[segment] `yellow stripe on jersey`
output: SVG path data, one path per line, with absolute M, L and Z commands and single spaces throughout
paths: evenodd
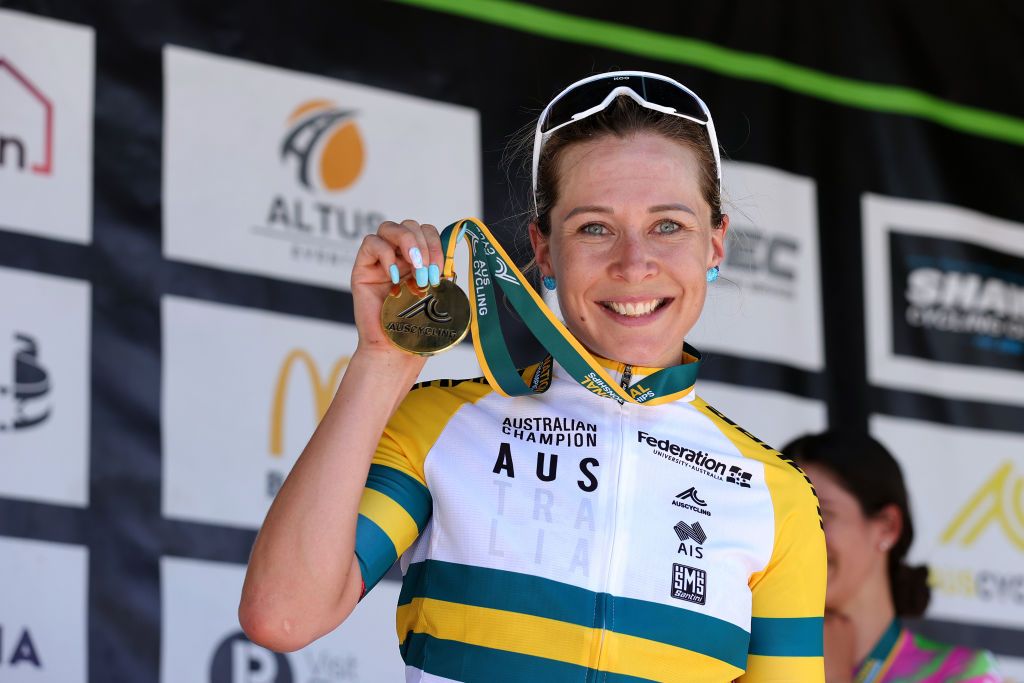
M 784 683 L 789 683 L 795 681 L 824 681 L 824 665 L 822 657 L 786 657 L 749 655 L 746 672 L 736 680 L 740 683 Z
M 391 541 L 395 548 L 407 548 L 414 542 L 419 533 L 416 521 L 404 507 L 387 495 L 371 488 L 365 488 L 360 502 L 359 513 L 370 519 L 382 529 Z
M 402 642 L 412 633 L 427 634 L 434 637 L 482 647 L 549 659 L 617 674 L 661 681 L 677 680 L 682 670 L 686 672 L 686 680 L 696 683 L 720 683 L 740 675 L 743 671 L 711 657 L 647 639 L 536 616 L 427 598 L 414 598 L 411 602 L 399 606 L 396 625 Z

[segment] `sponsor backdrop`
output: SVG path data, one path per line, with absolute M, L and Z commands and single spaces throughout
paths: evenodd
M 727 258 L 692 341 L 705 352 L 701 395 L 751 431 L 774 445 L 828 425 L 872 431 L 893 449 L 908 474 L 918 535 L 912 560 L 931 565 L 935 600 L 920 628 L 931 636 L 992 648 L 1013 680 L 1024 680 L 1024 271 L 1024 70 L 1013 52 L 1022 19 L 950 7 L 939 16 L 895 2 L 867 16 L 822 15 L 816 2 L 662 9 L 623 21 L 615 3 L 588 3 L 582 14 L 555 12 L 555 2 L 249 3 L 243 6 L 0 0 L 0 681 L 326 682 L 398 680 L 402 671 L 393 633 L 397 584 L 393 571 L 344 627 L 298 653 L 278 656 L 246 641 L 234 615 L 245 562 L 262 516 L 341 380 L 356 343 L 348 276 L 359 241 L 384 218 L 446 223 L 468 214 L 483 217 L 521 264 L 529 257 L 523 222 L 529 184 L 513 139 L 560 86 L 596 70 L 635 68 L 666 72 L 702 92 L 714 111 L 726 157 L 724 183 L 732 219 Z M 424 377 L 468 377 L 480 373 L 470 345 L 428 362 Z M 510 313 L 505 328 L 518 363 L 536 360 L 542 350 Z

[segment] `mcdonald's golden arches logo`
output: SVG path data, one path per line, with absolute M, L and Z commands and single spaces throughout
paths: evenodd
M 321 377 L 317 364 L 309 353 L 301 349 L 293 349 L 286 357 L 280 368 L 276 379 L 271 411 L 269 447 L 271 455 L 280 457 L 283 453 L 284 421 L 289 382 L 293 369 L 298 365 L 306 370 L 314 398 L 317 423 L 324 416 L 339 385 L 342 375 L 350 360 L 350 356 L 343 356 L 337 360 L 331 368 L 326 380 Z
M 956 543 L 965 547 L 970 547 L 984 530 L 996 523 L 1008 540 L 1020 550 L 1024 552 L 1024 477 L 1016 474 L 1011 461 L 1005 461 L 995 472 L 973 495 L 957 514 L 941 535 L 942 544 Z
M 321 189 L 334 192 L 342 190 L 353 184 L 361 174 L 365 159 L 363 140 L 355 121 L 355 111 L 340 109 L 330 100 L 310 100 L 299 105 L 288 118 L 288 129 L 280 149 L 282 160 L 294 159 L 297 164 L 298 182 L 308 189 L 315 190 Z

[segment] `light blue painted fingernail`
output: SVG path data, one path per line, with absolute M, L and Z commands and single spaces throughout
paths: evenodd
M 435 264 L 431 264 L 428 269 L 429 275 L 429 280 L 431 285 L 435 286 L 439 285 L 440 279 L 440 272 L 438 266 Z
M 419 267 L 415 269 L 415 277 L 417 285 L 421 288 L 427 287 L 428 281 L 428 269 L 425 267 Z
M 394 284 L 398 284 L 400 279 L 399 272 L 397 265 L 391 264 L 389 267 L 389 271 L 391 279 Z
M 424 267 L 422 256 L 420 250 L 416 247 L 414 247 L 409 250 L 409 254 L 410 260 L 414 267 L 418 270 Z

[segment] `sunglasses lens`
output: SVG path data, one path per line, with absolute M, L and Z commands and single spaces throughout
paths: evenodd
M 565 94 L 552 105 L 542 126 L 542 132 L 547 132 L 572 120 L 574 115 L 600 105 L 611 91 L 618 87 L 628 87 L 649 103 L 674 109 L 677 113 L 707 124 L 707 116 L 694 96 L 670 82 L 659 79 L 634 75 L 615 75 L 582 84 Z

